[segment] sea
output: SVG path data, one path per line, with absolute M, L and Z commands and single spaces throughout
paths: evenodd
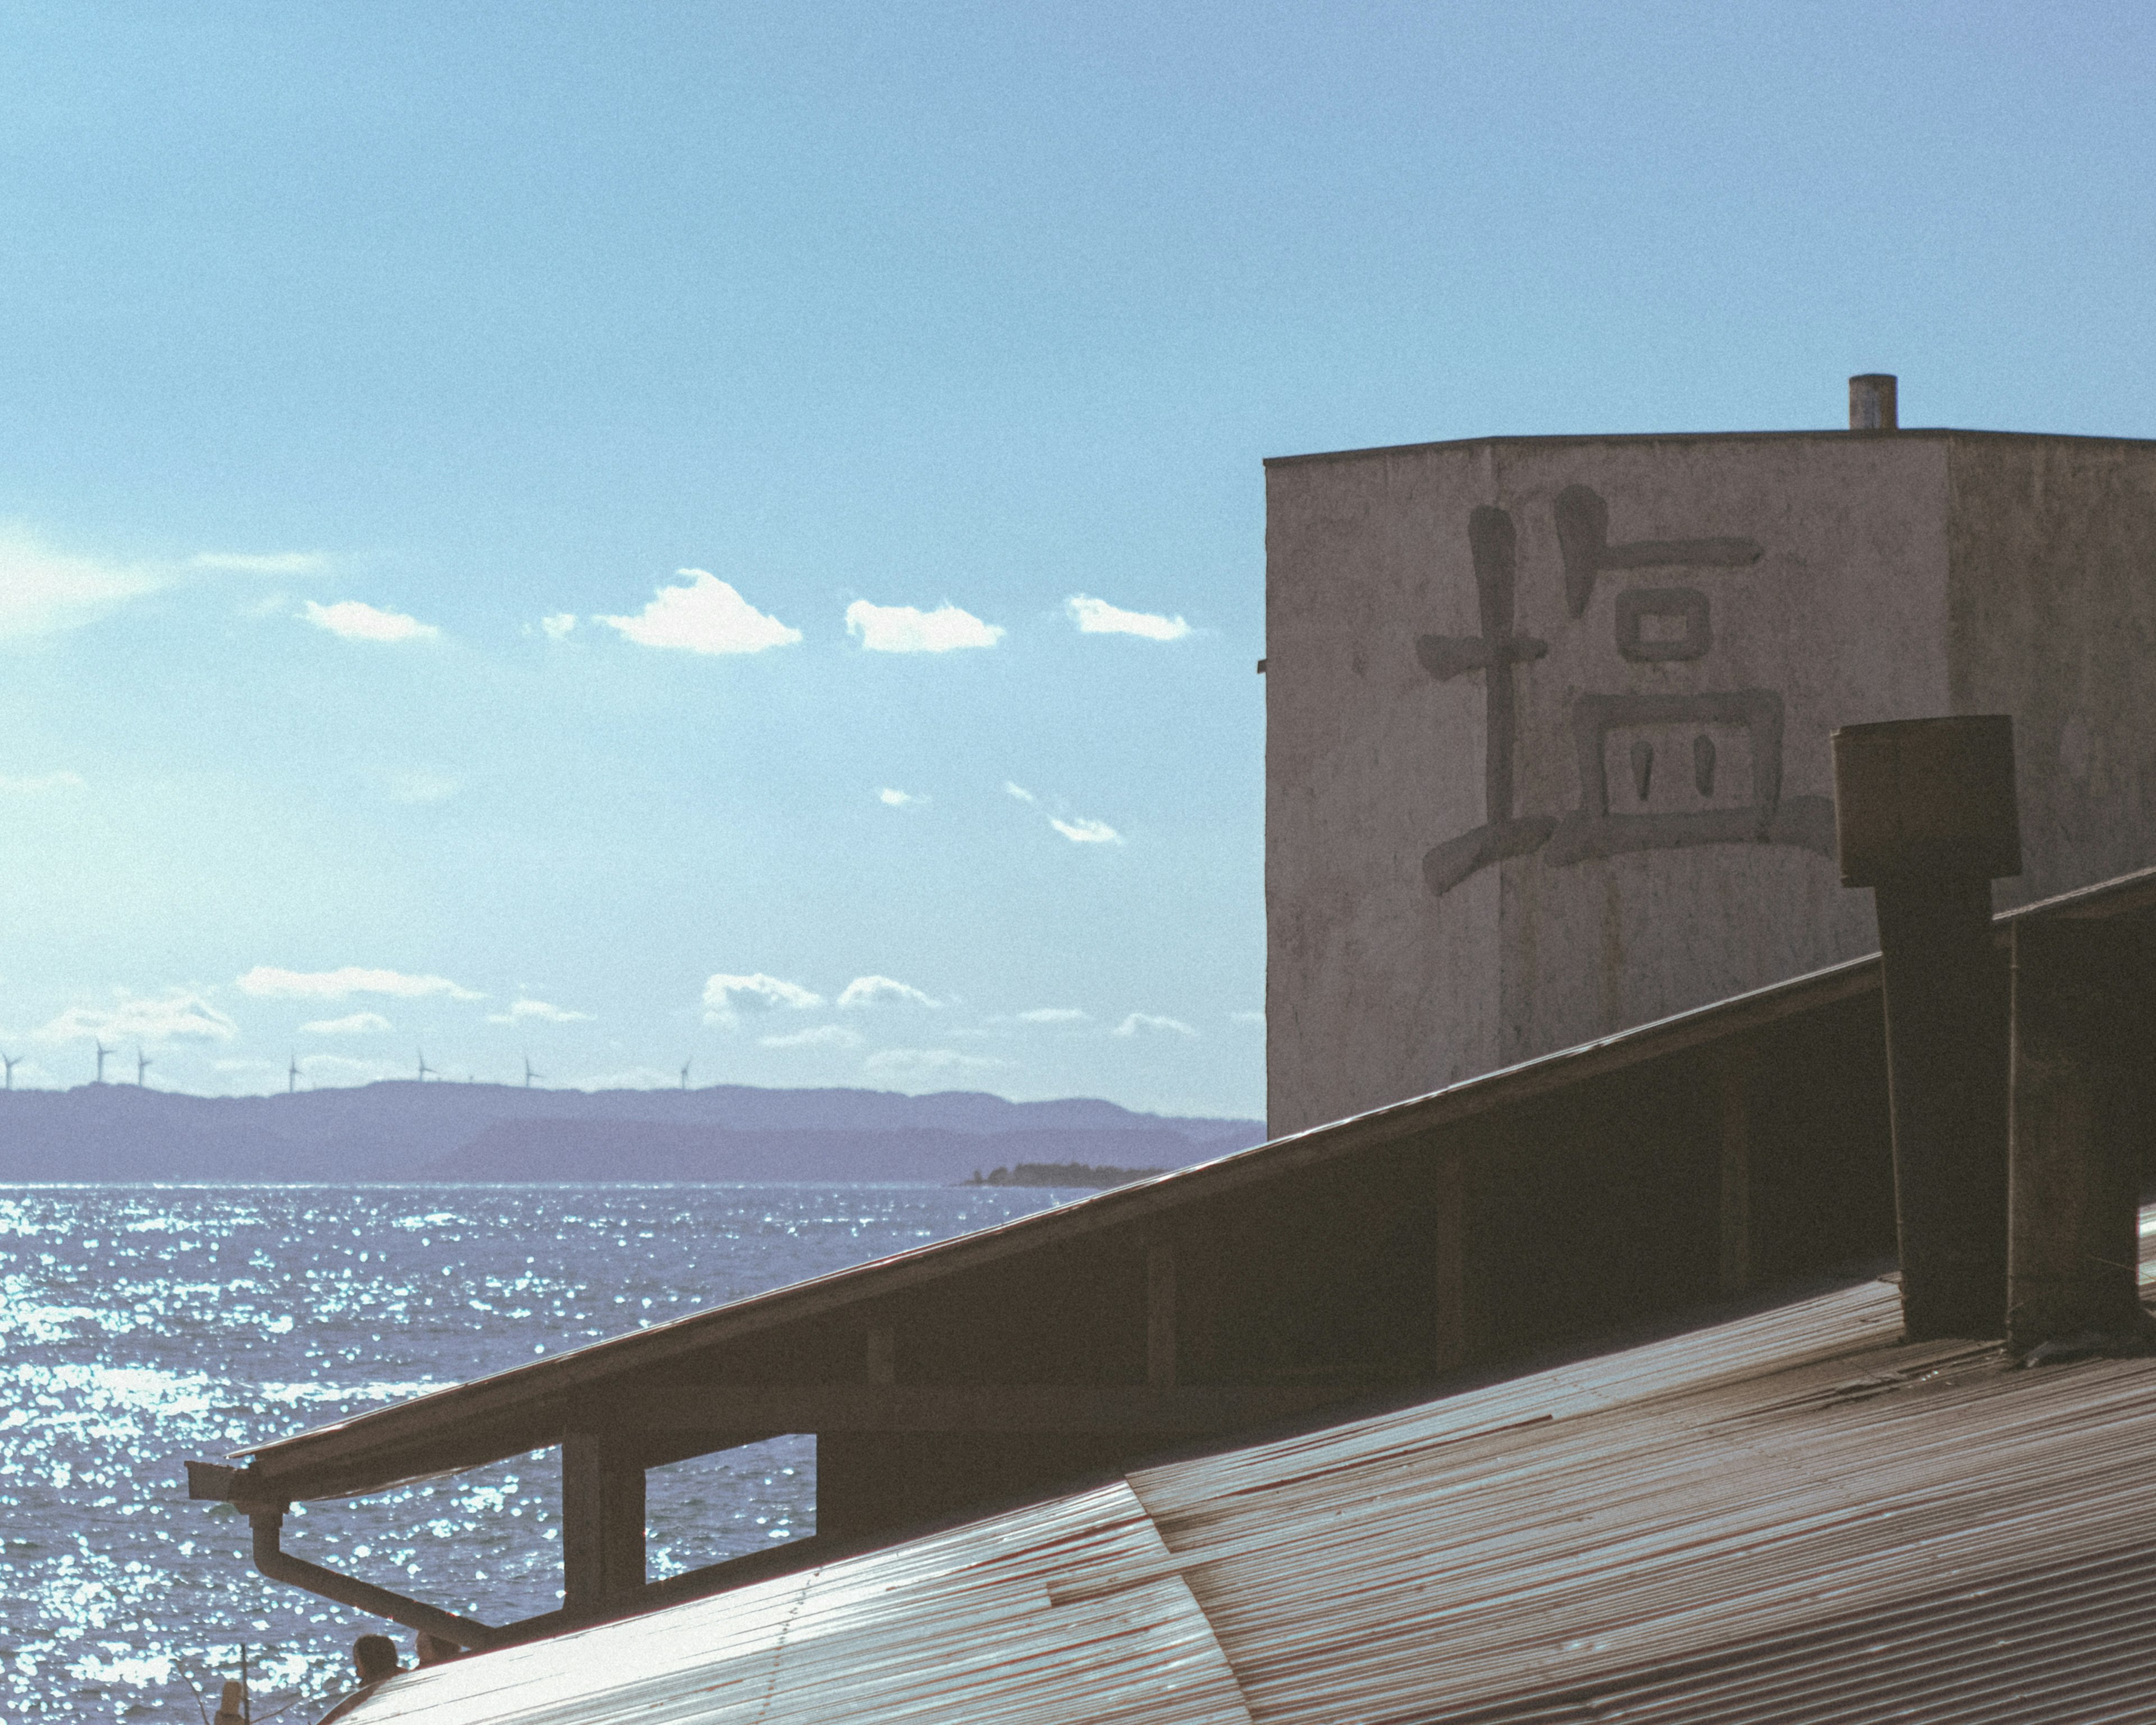
M 0 1186 L 0 1721 L 207 1719 L 224 1681 L 246 1672 L 253 1717 L 311 1722 L 348 1686 L 356 1635 L 392 1629 L 408 1662 L 410 1633 L 259 1576 L 248 1557 L 248 1523 L 228 1507 L 187 1500 L 184 1461 L 214 1459 L 402 1399 L 1069 1200 L 1075 1192 L 905 1185 Z M 546 1450 L 363 1501 L 296 1506 L 285 1527 L 289 1550 L 484 1620 L 508 1621 L 560 1604 L 558 1458 Z M 648 1547 L 654 1579 L 814 1532 L 814 1440 L 800 1435 L 652 1471 Z

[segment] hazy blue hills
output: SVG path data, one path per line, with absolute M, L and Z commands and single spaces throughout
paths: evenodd
M 121 1084 L 0 1093 L 0 1181 L 911 1180 L 952 1183 L 994 1167 L 1051 1162 L 1161 1168 L 1187 1165 L 1262 1141 L 1261 1122 L 1151 1116 L 1090 1098 L 1018 1103 L 972 1091 L 915 1096 L 862 1090 L 783 1090 L 737 1086 L 588 1092 L 411 1080 L 260 1097 L 200 1097 Z

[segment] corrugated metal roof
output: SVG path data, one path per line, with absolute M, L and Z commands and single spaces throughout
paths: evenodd
M 1132 1725 L 1251 1725 L 1224 1656 L 1145 1512 L 1127 1485 L 1119 1483 L 896 1548 L 620 1623 L 413 1672 L 390 1681 L 350 1717 L 357 1722 L 517 1721 L 517 1725 L 757 1722 L 757 1725 L 829 1725 L 829 1722 L 930 1720 L 965 1725 L 1122 1720 Z
M 391 1484 L 398 1448 L 448 1430 L 479 1430 L 630 1372 L 669 1363 L 722 1343 L 891 1295 L 1012 1255 L 1164 1215 L 1183 1205 L 1436 1130 L 1655 1059 L 1737 1036 L 1877 988 L 1876 957 L 1859 959 L 1260 1146 L 991 1228 L 718 1307 L 430 1394 L 237 1454 L 253 1455 L 254 1474 L 310 1497 L 308 1473 L 361 1466 L 378 1451 L 392 1471 L 362 1486 L 339 1481 L 334 1495 Z M 2001 930 L 2021 915 L 2097 916 L 2129 914 L 2156 904 L 2156 868 L 2011 911 L 1998 919 Z M 503 1435 L 496 1447 L 504 1455 L 538 1440 L 520 1430 Z
M 1896 1290 L 1871 1282 L 1696 1332 L 1298 1437 L 1141 1471 L 1115 1485 L 779 1582 L 395 1680 L 353 1716 L 362 1722 L 850 1719 L 1384 1722 L 2082 1720 L 2156 1717 L 2156 1362 L 2125 1358 L 2015 1370 L 1994 1345 L 1900 1343 Z

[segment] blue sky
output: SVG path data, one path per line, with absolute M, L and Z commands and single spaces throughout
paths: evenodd
M 1834 426 L 1851 372 L 1899 372 L 1903 423 L 2156 436 L 2150 283 L 2156 279 L 2156 15 L 2143 6 L 0 6 L 0 1040 L 22 1085 L 80 1083 L 102 1034 L 121 1075 L 209 1093 L 407 1073 L 420 1048 L 446 1076 L 585 1084 L 733 1081 L 1101 1095 L 1142 1108 L 1261 1111 L 1263 457 L 1487 434 Z

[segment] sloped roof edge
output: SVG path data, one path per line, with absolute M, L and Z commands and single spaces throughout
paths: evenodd
M 426 1394 L 295 1435 L 231 1453 L 250 1457 L 258 1478 L 274 1479 L 576 1393 L 624 1371 L 657 1365 L 711 1345 L 883 1297 L 1021 1253 L 1145 1220 L 1283 1173 L 1312 1167 L 1466 1120 L 1627 1067 L 1733 1036 L 1878 988 L 1878 959 L 1875 953 L 1486 1074 L 1431 1092 L 1011 1221 L 850 1267 Z M 2015 920 L 2028 916 L 2112 916 L 2156 905 L 2156 866 L 2002 912 L 1994 920 L 2002 938 Z

